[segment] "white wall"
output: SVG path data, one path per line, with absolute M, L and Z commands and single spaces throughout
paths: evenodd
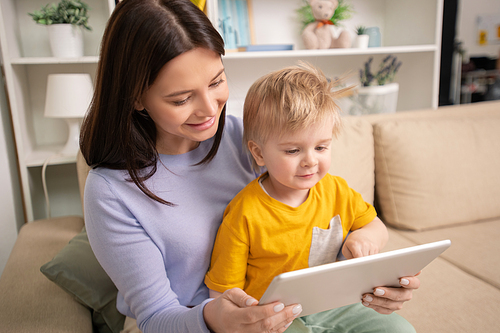
M 497 58 L 500 52 L 500 44 L 492 45 L 479 45 L 477 41 L 477 33 L 476 20 L 478 15 L 491 14 L 500 14 L 500 0 L 459 0 L 457 23 L 457 38 L 464 43 L 464 47 L 466 51 L 467 56 L 485 56 Z
M 3 271 L 5 265 L 17 237 L 17 232 L 24 222 L 24 217 L 18 175 L 14 142 L 11 127 L 10 115 L 5 92 L 4 79 L 0 73 L 0 276 Z M 0 64 L 2 63 L 0 58 Z

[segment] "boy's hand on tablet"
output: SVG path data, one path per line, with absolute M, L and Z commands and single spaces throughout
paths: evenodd
M 362 257 L 379 253 L 380 251 L 386 244 L 388 239 L 388 235 L 386 227 L 380 219 L 377 216 L 375 219 L 363 227 L 351 232 L 345 241 L 342 249 L 342 253 L 345 257 L 347 259 Z

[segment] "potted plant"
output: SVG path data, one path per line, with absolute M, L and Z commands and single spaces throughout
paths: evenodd
M 351 99 L 353 105 L 350 109 L 350 114 L 392 113 L 396 111 L 399 87 L 399 83 L 393 82 L 395 76 L 402 64 L 394 55 L 387 55 L 381 62 L 377 72 L 372 72 L 371 68 L 373 57 L 370 57 L 359 72 L 359 77 L 361 86 L 355 95 Z
M 354 42 L 354 47 L 357 48 L 368 48 L 369 40 L 369 36 L 366 32 L 366 27 L 364 26 L 360 26 L 356 27 L 356 38 Z
M 83 56 L 83 34 L 82 29 L 92 30 L 88 23 L 88 14 L 89 6 L 80 0 L 62 0 L 57 4 L 48 4 L 42 7 L 41 10 L 28 13 L 36 23 L 48 26 L 49 34 L 49 39 L 53 56 L 58 57 L 79 57 Z

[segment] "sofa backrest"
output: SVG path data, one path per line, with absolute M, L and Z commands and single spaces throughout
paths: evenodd
M 376 200 L 380 215 L 385 222 L 397 228 L 415 230 L 424 230 L 500 217 L 500 102 L 491 102 L 452 107 L 446 107 L 431 111 L 407 112 L 386 117 L 372 117 L 375 153 Z
M 346 180 L 349 186 L 361 194 L 366 202 L 373 204 L 374 198 L 375 175 L 373 131 L 371 123 L 366 120 L 362 117 L 352 117 L 348 116 L 343 118 L 343 125 L 341 131 L 332 143 L 332 160 L 329 172 L 333 175 L 340 176 Z

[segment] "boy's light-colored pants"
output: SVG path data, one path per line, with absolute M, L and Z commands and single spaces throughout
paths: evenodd
M 416 332 L 412 325 L 402 317 L 395 313 L 388 315 L 382 315 L 371 309 L 364 306 L 360 303 L 354 304 L 331 310 L 298 318 L 294 320 L 290 327 L 286 330 L 286 333 L 366 333 L 387 333 L 391 332 L 402 333 L 414 333 Z

